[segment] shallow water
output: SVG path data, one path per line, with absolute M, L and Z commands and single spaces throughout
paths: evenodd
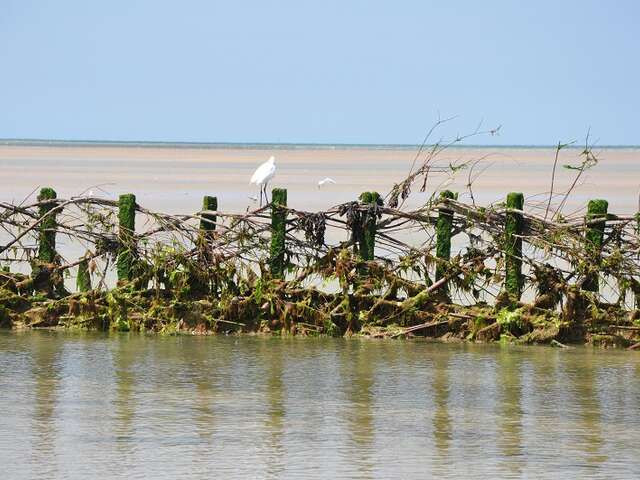
M 237 337 L 174 337 L 36 332 L 22 333 L 0 332 L 0 461 L 5 479 L 108 478 L 449 478 L 636 478 L 640 463 L 640 357 L 637 353 L 579 348 L 562 350 L 540 347 L 517 348 L 490 346 L 433 344 L 419 341 L 369 341 L 365 340 Z

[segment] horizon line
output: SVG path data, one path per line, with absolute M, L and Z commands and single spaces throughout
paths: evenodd
M 261 148 L 266 149 L 300 147 L 324 149 L 322 148 L 358 148 L 399 149 L 420 148 L 422 144 L 404 143 L 337 143 L 315 142 L 235 142 L 175 141 L 153 140 L 104 140 L 70 139 L 22 138 L 0 138 L 0 145 L 5 146 L 65 146 L 146 147 L 206 148 L 238 148 L 242 149 Z M 452 148 L 538 148 L 542 149 L 549 148 L 553 149 L 557 148 L 558 144 L 473 144 L 455 143 L 448 145 Z M 626 144 L 593 145 L 594 148 L 608 148 L 623 149 L 640 148 L 640 145 Z M 584 145 L 572 144 L 564 147 L 573 149 L 584 148 Z M 426 143 L 430 146 L 434 143 Z

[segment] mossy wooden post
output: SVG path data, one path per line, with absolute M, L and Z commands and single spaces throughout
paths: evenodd
M 131 280 L 133 276 L 134 256 L 135 213 L 136 205 L 136 197 L 132 194 L 124 194 L 119 197 L 118 209 L 119 231 L 119 238 L 120 246 L 117 261 L 117 273 L 119 281 L 127 281 Z
M 524 281 L 522 273 L 522 235 L 523 219 L 522 214 L 514 210 L 522 211 L 524 206 L 524 197 L 522 193 L 512 192 L 507 195 L 506 205 L 507 209 L 505 221 L 505 242 L 504 246 L 505 258 L 505 290 L 512 301 L 519 301 L 521 294 Z
M 208 246 L 212 237 L 212 233 L 216 228 L 216 224 L 217 216 L 210 213 L 202 213 L 199 227 L 200 231 L 199 238 L 199 258 L 205 265 L 211 257 Z M 201 272 L 191 279 L 191 288 L 194 293 L 206 294 L 211 291 L 209 278 L 205 272 Z M 202 211 L 217 211 L 218 207 L 217 202 L 217 197 L 209 196 L 203 196 Z
M 47 217 L 39 223 L 39 233 L 38 260 L 45 263 L 53 263 L 56 255 L 56 213 L 48 213 L 56 206 L 55 202 L 45 202 L 48 200 L 53 200 L 57 198 L 56 192 L 52 188 L 47 187 L 42 188 L 37 198 L 39 202 L 43 202 L 39 207 L 39 218 Z
M 286 209 L 280 207 L 287 207 L 287 189 L 275 188 L 272 190 L 271 213 L 271 235 L 270 258 L 270 273 L 273 278 L 284 278 L 284 274 L 285 266 L 284 261 L 285 247 L 286 215 L 287 217 Z
M 436 224 L 436 256 L 438 260 L 436 267 L 436 282 L 446 275 L 448 263 L 450 259 L 451 249 L 451 242 L 453 222 L 453 211 L 445 207 L 439 207 L 439 215 Z M 453 199 L 457 196 L 453 192 L 446 190 L 440 193 L 441 199 Z
M 588 202 L 586 219 L 587 223 L 585 238 L 586 242 L 585 247 L 589 262 L 591 262 L 591 267 L 595 267 L 599 265 L 601 252 L 604 238 L 604 233 L 608 207 L 608 201 L 601 199 L 595 199 Z M 586 291 L 599 292 L 599 276 L 597 270 L 586 276 L 582 289 Z
M 365 261 L 369 261 L 374 259 L 375 248 L 376 224 L 376 216 L 374 215 L 366 214 L 362 216 L 362 220 L 361 230 L 356 237 L 358 240 L 360 257 Z M 363 192 L 359 198 L 362 203 L 373 206 L 380 203 L 380 196 L 378 192 Z
M 209 232 L 215 230 L 217 217 L 216 215 L 206 213 L 202 213 L 200 224 L 200 229 L 206 238 L 206 232 Z M 205 211 L 217 211 L 218 206 L 217 203 L 217 197 L 208 196 L 204 196 L 202 210 Z
M 86 292 L 91 290 L 91 279 L 89 270 L 88 265 L 88 259 L 84 257 L 78 265 L 78 269 L 76 281 L 76 286 L 79 292 Z

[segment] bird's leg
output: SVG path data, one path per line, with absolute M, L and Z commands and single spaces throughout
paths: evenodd
M 263 192 L 262 185 L 260 185 L 260 204 L 259 202 L 260 209 L 262 206 L 262 198 Z
M 268 182 L 266 182 L 264 188 L 265 200 L 267 204 L 269 203 L 269 199 L 267 194 L 267 190 Z

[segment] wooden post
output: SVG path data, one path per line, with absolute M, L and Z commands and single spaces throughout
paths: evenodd
M 374 259 L 375 247 L 376 225 L 377 219 L 375 215 L 366 214 L 362 216 L 362 230 L 358 233 L 357 237 L 359 245 L 359 253 L 362 260 L 369 261 Z M 380 202 L 380 196 L 378 192 L 363 192 L 359 198 L 362 203 L 370 205 L 378 205 Z
M 119 227 L 119 238 L 120 246 L 117 261 L 117 273 L 119 281 L 127 281 L 132 279 L 133 275 L 133 269 L 135 258 L 134 252 L 135 248 L 134 242 L 135 224 L 136 196 L 132 194 L 124 194 L 119 196 L 119 201 L 118 205 L 119 209 L 118 213 Z
M 284 261 L 285 247 L 286 219 L 287 215 L 286 210 L 279 207 L 286 207 L 287 203 L 287 189 L 275 188 L 272 190 L 271 213 L 271 235 L 270 258 L 270 273 L 273 278 L 284 278 L 284 274 L 285 266 Z
M 39 211 L 40 218 L 48 215 L 39 225 L 39 233 L 38 260 L 45 263 L 53 263 L 56 255 L 56 213 L 48 214 L 56 205 L 54 201 L 40 204 Z M 42 188 L 37 198 L 39 202 L 45 202 L 48 200 L 53 200 L 57 198 L 56 192 L 52 188 L 46 187 Z
M 209 213 L 202 213 L 199 227 L 200 231 L 198 241 L 199 250 L 198 255 L 200 261 L 205 264 L 211 257 L 208 247 L 212 237 L 212 233 L 216 228 L 216 224 L 217 216 Z M 198 272 L 190 280 L 191 289 L 193 293 L 203 294 L 207 294 L 211 292 L 211 283 L 206 271 Z M 202 211 L 217 211 L 217 197 L 209 196 L 203 196 Z
M 591 262 L 592 266 L 598 266 L 600 262 L 600 258 L 604 237 L 604 233 L 608 207 L 608 201 L 601 199 L 597 199 L 588 201 L 586 220 L 588 223 L 585 236 L 585 247 L 589 261 Z M 586 291 L 599 292 L 599 276 L 597 271 L 587 275 L 581 288 Z M 594 220 L 602 220 L 593 223 Z
M 435 278 L 437 282 L 447 274 L 447 265 L 450 259 L 451 249 L 451 241 L 453 222 L 453 211 L 445 207 L 439 207 L 439 215 L 436 224 L 436 256 L 438 260 L 436 267 L 436 274 Z M 452 199 L 457 198 L 455 194 L 448 190 L 444 190 L 440 195 L 441 199 Z
M 207 232 L 215 230 L 216 226 L 215 223 L 217 219 L 216 215 L 210 214 L 202 214 L 202 218 L 200 222 L 200 231 Z M 202 210 L 205 211 L 217 211 L 217 197 L 208 196 L 204 196 Z
M 505 289 L 511 300 L 519 302 L 524 282 L 522 271 L 522 236 L 523 219 L 522 214 L 512 210 L 517 210 L 522 211 L 524 206 L 524 197 L 522 193 L 512 192 L 507 195 L 506 205 L 507 211 L 505 221 L 505 242 L 504 246 L 505 258 Z
M 89 270 L 88 265 L 88 260 L 84 257 L 78 265 L 78 269 L 76 281 L 76 285 L 79 292 L 86 292 L 91 290 L 91 279 Z

